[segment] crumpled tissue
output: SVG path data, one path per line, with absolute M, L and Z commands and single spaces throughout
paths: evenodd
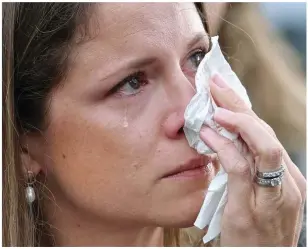
M 235 143 L 239 142 L 238 138 L 238 134 L 230 132 L 220 126 L 213 120 L 213 116 L 217 107 L 210 93 L 209 82 L 210 78 L 216 74 L 220 75 L 248 105 L 251 109 L 251 103 L 244 87 L 225 59 L 221 51 L 218 41 L 218 35 L 211 38 L 212 44 L 212 48 L 204 57 L 199 66 L 195 77 L 196 93 L 191 100 L 186 109 L 184 115 L 185 122 L 184 131 L 189 144 L 192 148 L 196 149 L 199 154 L 210 154 L 214 152 L 200 139 L 199 133 L 203 125 L 210 127 L 221 135 L 231 140 Z M 227 174 L 221 166 L 218 172 L 209 185 L 202 207 L 194 224 L 198 228 L 203 229 L 208 226 L 207 232 L 203 239 L 204 243 L 209 242 L 220 234 L 220 225 L 223 212 L 227 199 Z

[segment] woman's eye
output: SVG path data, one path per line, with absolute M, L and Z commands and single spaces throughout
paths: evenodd
M 148 84 L 148 82 L 145 73 L 141 72 L 137 72 L 130 76 L 129 76 L 123 80 L 116 86 L 111 90 L 111 93 L 113 93 L 126 96 L 134 95 L 140 92 L 144 86 Z
M 202 48 L 198 48 L 200 49 L 195 50 L 195 52 L 191 54 L 183 66 L 183 68 L 182 69 L 186 76 L 189 80 L 193 81 L 194 78 L 197 71 L 198 67 L 205 56 L 207 52 L 207 50 Z
M 204 50 L 200 50 L 191 55 L 189 59 L 191 61 L 193 68 L 191 68 L 197 70 L 197 69 L 200 63 L 204 57 L 206 53 Z

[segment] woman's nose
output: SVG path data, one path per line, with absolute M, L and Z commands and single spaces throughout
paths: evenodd
M 180 77 L 177 77 L 177 81 L 173 81 L 170 87 L 169 91 L 170 91 L 168 103 L 170 108 L 167 108 L 170 110 L 164 123 L 163 126 L 165 134 L 169 139 L 180 139 L 184 137 L 184 133 L 183 128 L 185 123 L 184 116 L 185 109 L 192 98 L 196 91 L 194 85 L 187 79 L 183 73 L 182 73 Z
M 170 139 L 179 139 L 183 137 L 184 135 L 183 126 L 184 128 L 184 110 L 180 110 L 178 111 L 172 112 L 165 121 L 164 126 L 165 135 Z

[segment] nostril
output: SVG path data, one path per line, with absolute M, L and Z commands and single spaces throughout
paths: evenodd
M 182 126 L 178 131 L 178 135 L 180 135 L 184 134 L 184 131 Z
M 162 127 L 166 135 L 169 139 L 182 139 L 182 138 L 184 135 L 184 126 L 185 122 L 184 117 L 184 112 L 182 111 L 175 111 L 171 113 L 170 113 L 166 119 L 163 123 Z M 183 108 L 182 108 L 183 110 L 185 109 Z

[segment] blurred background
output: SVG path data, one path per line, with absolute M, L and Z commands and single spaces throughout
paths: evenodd
M 203 3 L 207 15 L 211 36 L 218 34 L 221 47 L 225 56 L 245 87 L 251 100 L 254 112 L 274 129 L 279 140 L 287 150 L 292 159 L 306 178 L 306 3 L 283 2 L 269 3 Z M 306 246 L 306 222 L 299 242 L 299 246 Z
M 261 12 L 266 18 L 270 23 L 275 31 L 279 33 L 286 41 L 291 44 L 300 58 L 303 71 L 306 72 L 306 3 L 278 3 L 280 2 L 272 3 L 266 3 L 264 2 L 259 5 Z

